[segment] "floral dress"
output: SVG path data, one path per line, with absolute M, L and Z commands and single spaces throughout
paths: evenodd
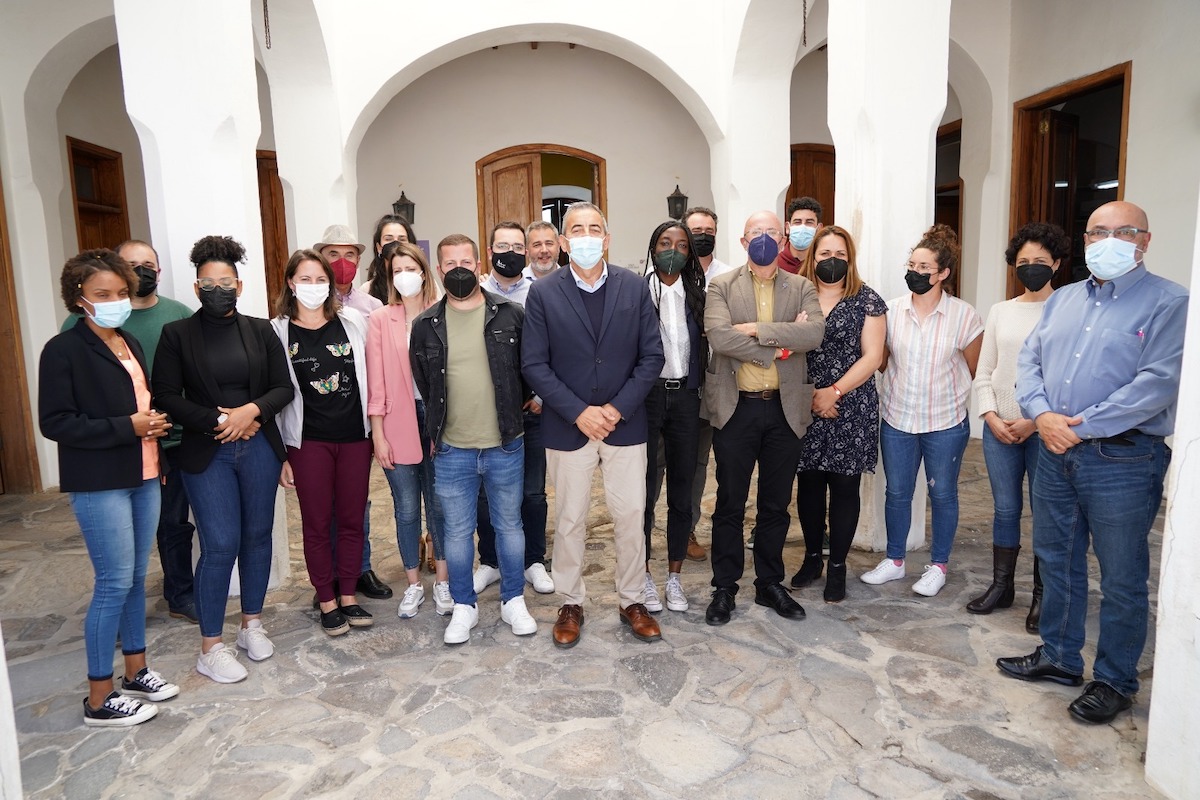
M 838 402 L 838 416 L 833 418 L 814 417 L 802 441 L 798 471 L 817 470 L 846 475 L 873 473 L 878 459 L 878 396 L 873 376 L 863 384 L 844 395 Z M 883 316 L 887 311 L 886 302 L 870 287 L 864 285 L 856 295 L 841 299 L 827 316 L 824 337 L 820 347 L 807 353 L 808 378 L 818 388 L 826 388 L 836 382 L 862 356 L 861 337 L 867 316 Z

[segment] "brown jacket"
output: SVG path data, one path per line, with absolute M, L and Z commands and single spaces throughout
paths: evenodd
M 741 363 L 748 362 L 764 368 L 774 357 L 776 348 L 785 348 L 794 352 L 788 359 L 776 362 L 780 383 L 780 396 L 788 423 L 798 437 L 803 436 L 812 420 L 811 409 L 814 387 L 808 380 L 805 353 L 821 345 L 825 324 L 816 289 L 806 278 L 780 270 L 776 272 L 774 294 L 774 322 L 758 324 L 758 340 L 733 329 L 733 325 L 758 320 L 751 273 L 747 265 L 713 279 L 707 293 L 705 317 L 705 329 L 713 354 L 707 370 L 704 394 L 707 417 L 715 428 L 722 428 L 734 413 L 739 399 L 736 373 Z M 795 321 L 801 311 L 807 312 L 807 321 Z

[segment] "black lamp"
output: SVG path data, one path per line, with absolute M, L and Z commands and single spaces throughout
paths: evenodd
M 405 220 L 411 224 L 415 224 L 415 203 L 408 199 L 403 189 L 400 198 L 392 204 L 394 214 L 404 217 Z
M 681 220 L 688 206 L 688 196 L 682 193 L 677 182 L 674 192 L 667 196 L 668 212 L 670 219 Z

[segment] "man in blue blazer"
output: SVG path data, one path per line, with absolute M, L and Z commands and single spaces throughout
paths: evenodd
M 620 618 L 640 640 L 660 640 L 660 628 L 644 606 L 645 545 L 641 523 L 644 515 L 647 425 L 643 401 L 665 364 L 658 322 L 645 281 L 629 270 L 610 267 L 602 257 L 611 239 L 601 210 L 591 203 L 575 203 L 564 214 L 560 244 L 570 257 L 570 266 L 534 283 L 527 296 L 521 367 L 528 383 L 543 402 L 542 424 L 548 469 L 556 488 L 556 533 L 551 575 L 564 601 L 552 634 L 558 647 L 572 647 L 579 639 L 585 593 L 582 571 L 592 479 L 597 464 L 602 470 L 608 508 L 613 520 L 617 562 L 616 583 L 621 605 Z

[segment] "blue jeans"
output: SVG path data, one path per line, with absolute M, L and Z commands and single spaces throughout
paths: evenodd
M 1077 445 L 1060 456 L 1042 448 L 1033 489 L 1034 546 L 1044 586 L 1040 631 L 1044 644 L 1044 657 L 1060 668 L 1081 675 L 1084 667 L 1081 652 L 1085 639 L 1088 585 L 1087 553 L 1089 538 L 1101 570 L 1099 632 L 1093 677 L 1127 696 L 1138 692 L 1138 664 L 1147 636 L 1149 556 L 1148 535 L 1161 503 L 1164 479 L 1171 453 L 1161 438 L 1126 433 L 1130 445 L 1091 441 Z
M 1040 438 L 1036 432 L 1020 444 L 1006 444 L 999 441 L 985 422 L 983 429 L 983 450 L 994 503 L 993 528 L 993 546 L 1016 549 L 1021 541 L 1020 520 L 1023 509 L 1022 491 L 1025 475 L 1029 478 L 1030 505 L 1032 509 L 1032 488 L 1041 447 Z
M 157 477 L 143 481 L 139 488 L 70 493 L 70 502 L 79 525 L 95 572 L 93 596 L 84 621 L 84 635 L 88 666 L 88 680 L 107 680 L 113 676 L 113 650 L 120 631 L 122 651 L 126 656 L 145 652 L 145 579 L 150 550 L 155 538 L 161 502 L 161 492 Z
M 524 445 L 524 477 L 521 516 L 525 539 L 525 550 L 524 563 L 526 568 L 536 563 L 544 563 L 546 552 L 546 534 L 548 507 L 545 489 L 547 469 L 546 451 L 543 444 L 541 430 L 541 415 L 526 411 L 523 415 Z M 495 543 L 495 533 L 491 524 L 486 495 L 481 491 L 477 522 L 478 530 L 480 564 L 498 567 Z
M 918 471 L 923 460 L 926 474 L 928 494 L 932 512 L 931 564 L 948 564 L 959 518 L 958 481 L 962 458 L 970 435 L 969 424 L 965 419 L 949 429 L 925 433 L 907 433 L 898 430 L 881 420 L 880 441 L 882 458 L 886 479 L 885 506 L 885 523 L 887 534 L 887 558 L 904 560 L 911 521 L 911 509 Z
M 443 512 L 445 528 L 444 538 L 451 593 L 456 604 L 474 605 L 477 600 L 473 585 L 473 565 L 475 557 L 474 535 L 477 518 L 477 501 L 481 484 L 487 494 L 492 525 L 495 531 L 501 581 L 500 588 L 501 601 L 505 602 L 524 593 L 524 536 L 520 514 L 523 494 L 524 442 L 519 438 L 510 443 L 486 449 L 460 449 L 442 442 L 437 448 L 435 458 L 435 492 Z
M 269 577 L 272 549 L 271 535 L 274 517 L 275 491 L 282 463 L 263 435 L 255 435 L 248 440 L 222 444 L 204 472 L 183 474 L 184 483 L 198 523 L 201 553 L 195 572 L 195 601 L 202 637 L 221 637 L 232 570 L 235 560 L 239 568 L 241 613 L 249 615 L 261 613 Z
M 416 413 L 423 457 L 421 463 L 414 465 L 395 464 L 393 470 L 383 470 L 392 495 L 396 528 L 397 545 L 406 570 L 419 568 L 419 542 L 421 531 L 421 501 L 424 497 L 426 522 L 438 559 L 444 559 L 443 525 L 441 508 L 434 493 L 434 467 L 425 430 L 425 410 L 423 401 L 416 400 Z
M 194 527 L 189 520 L 189 504 L 179 465 L 179 446 L 163 450 L 170 469 L 166 474 L 161 489 L 161 511 L 157 531 L 157 542 L 163 574 L 163 595 L 170 610 L 185 610 L 193 604 L 193 567 L 192 560 Z

